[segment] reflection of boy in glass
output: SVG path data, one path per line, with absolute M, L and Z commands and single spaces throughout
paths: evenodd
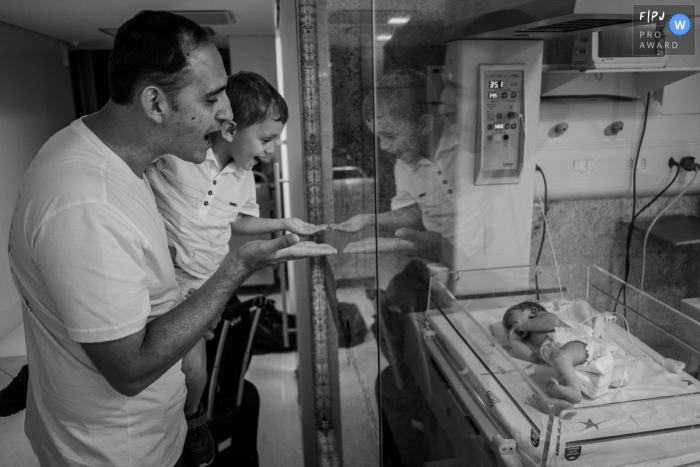
M 440 259 L 440 235 L 428 235 L 425 242 L 420 240 L 427 235 L 417 233 L 424 230 L 441 233 L 444 226 L 452 217 L 452 187 L 442 177 L 444 169 L 427 158 L 426 136 L 431 128 L 430 118 L 427 113 L 426 90 L 426 79 L 423 74 L 410 70 L 396 70 L 386 75 L 378 82 L 376 90 L 377 99 L 376 110 L 372 105 L 372 101 L 367 97 L 363 103 L 363 116 L 369 129 L 376 133 L 381 149 L 397 157 L 394 168 L 396 194 L 391 203 L 392 211 L 377 214 L 359 214 L 333 228 L 348 232 L 357 232 L 368 226 L 374 225 L 397 230 L 393 239 L 380 239 L 380 249 L 384 251 Z M 369 242 L 354 242 L 346 252 L 364 252 L 363 246 L 374 248 L 374 238 Z M 429 241 L 435 236 L 438 241 Z

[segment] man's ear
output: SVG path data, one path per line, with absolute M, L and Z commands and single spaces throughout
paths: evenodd
M 420 124 L 421 128 L 421 134 L 426 135 L 430 134 L 433 130 L 434 126 L 434 120 L 432 116 L 428 114 L 423 114 L 419 119 Z
M 163 123 L 164 113 L 171 110 L 170 102 L 161 89 L 155 86 L 148 86 L 143 88 L 139 95 L 141 104 L 147 116 L 155 122 L 158 123 Z
M 228 142 L 231 143 L 236 131 L 236 123 L 232 121 L 226 121 L 222 124 L 221 133 L 223 138 Z

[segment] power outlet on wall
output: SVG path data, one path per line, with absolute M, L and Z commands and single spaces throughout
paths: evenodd
M 644 170 L 645 170 L 647 166 L 647 162 L 645 158 L 640 158 L 637 163 L 637 171 Z M 634 165 L 634 159 L 630 157 L 627 161 L 627 170 L 630 171 L 633 169 Z

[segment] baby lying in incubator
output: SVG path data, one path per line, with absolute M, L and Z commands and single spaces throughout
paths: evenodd
M 513 354 L 518 358 L 536 363 L 542 361 L 548 363 L 556 372 L 558 378 L 551 378 L 547 384 L 547 389 L 555 408 L 556 415 L 582 401 L 582 392 L 593 399 L 602 396 L 607 390 L 612 378 L 614 363 L 612 354 L 623 352 L 614 344 L 605 342 L 594 336 L 592 327 L 585 325 L 573 328 L 536 302 L 523 302 L 508 309 L 503 316 L 503 325 L 508 335 Z M 537 395 L 533 396 L 540 410 L 548 413 L 548 403 Z

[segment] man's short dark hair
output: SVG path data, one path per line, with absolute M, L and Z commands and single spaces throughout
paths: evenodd
M 108 76 L 111 100 L 118 104 L 127 104 L 133 101 L 139 87 L 143 84 L 152 84 L 161 88 L 175 106 L 177 102 L 175 98 L 178 92 L 189 84 L 191 70 L 188 64 L 187 53 L 201 44 L 213 41 L 213 31 L 201 27 L 185 17 L 168 12 L 143 10 L 126 22 L 118 29 L 108 66 Z
M 285 100 L 275 88 L 259 74 L 248 71 L 241 71 L 229 77 L 226 89 L 227 95 L 230 101 L 237 129 L 243 129 L 254 124 L 263 122 L 271 118 L 286 124 L 288 117 L 288 109 Z

